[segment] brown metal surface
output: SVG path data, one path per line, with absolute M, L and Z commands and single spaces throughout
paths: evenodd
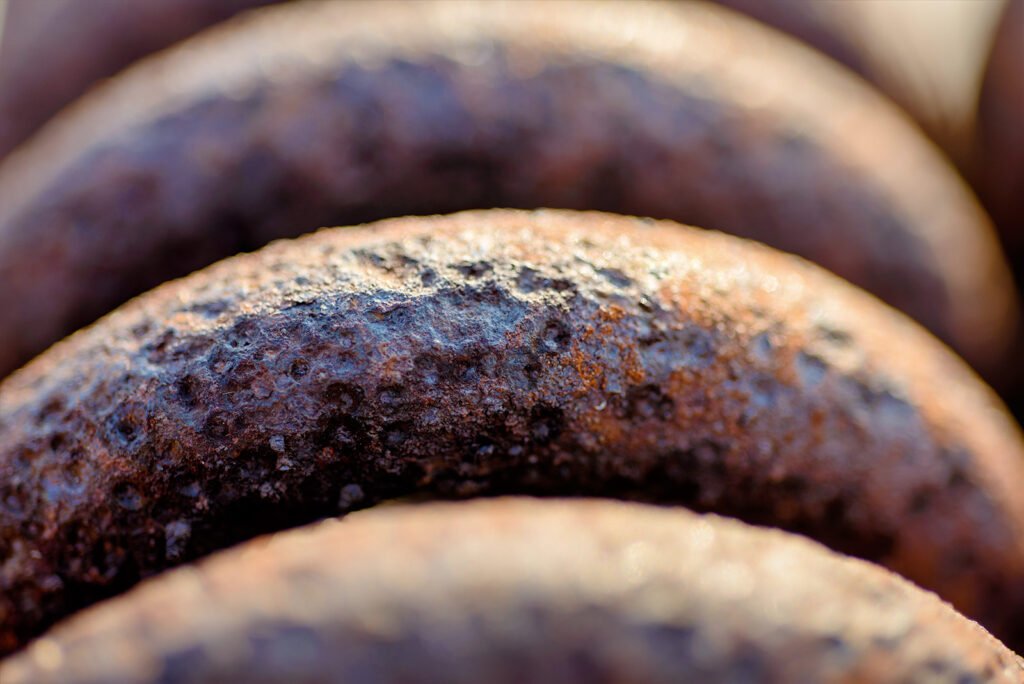
M 100 684 L 187 683 L 468 682 L 671 682 L 789 684 L 793 682 L 938 682 L 1018 684 L 1024 680 L 1024 663 L 991 636 L 932 595 L 875 566 L 838 555 L 798 537 L 686 511 L 604 501 L 539 501 L 509 499 L 382 508 L 251 542 L 190 568 L 170 573 L 64 623 L 0 667 L 0 677 L 8 684 Z
M 727 10 L 702 4 L 480 3 L 313 3 L 258 12 L 138 66 L 68 111 L 0 171 L 0 374 L 11 370 L 57 340 L 143 290 L 234 253 L 319 228 L 394 216 L 502 206 L 595 209 L 678 220 L 756 239 L 816 261 L 918 319 L 996 381 L 1016 323 L 1016 304 L 1007 269 L 987 219 L 945 161 L 897 111 L 850 75 L 801 46 Z
M 0 44 L 0 159 L 24 141 L 58 111 L 102 79 L 112 76 L 137 59 L 166 47 L 241 10 L 266 3 L 270 0 L 7 0 L 7 12 Z
M 1003 635 L 1020 616 L 1024 589 L 1024 502 L 1016 491 L 1024 476 L 1024 449 L 1017 429 L 994 397 L 955 357 L 922 330 L 872 298 L 799 259 L 720 234 L 599 214 L 496 211 L 390 221 L 364 228 L 326 231 L 225 262 L 151 292 L 55 347 L 0 385 L 0 629 L 5 649 L 16 646 L 62 615 L 157 571 L 260 533 L 398 496 L 456 496 L 510 493 L 600 495 L 679 503 L 805 532 L 838 549 L 880 562 L 935 591 Z
M 1024 172 L 1024 2 L 1014 0 L 1007 5 L 990 57 L 979 105 L 978 146 L 976 164 L 979 192 L 993 214 L 1019 278 L 1024 275 Z

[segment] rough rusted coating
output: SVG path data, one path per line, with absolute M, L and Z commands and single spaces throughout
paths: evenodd
M 1024 275 L 1024 173 L 1024 2 L 1015 0 L 1007 5 L 990 57 L 979 105 L 978 152 L 977 167 L 979 192 L 996 221 L 1015 267 L 1020 275 Z
M 141 57 L 166 47 L 245 8 L 266 4 L 267 0 L 36 0 L 6 0 L 6 15 L 0 40 L 0 159 L 28 137 L 60 109 L 82 94 L 98 80 L 111 76 Z
M 1019 684 L 1024 681 L 1024 663 L 992 636 L 931 594 L 880 568 L 839 555 L 799 537 L 722 518 L 648 506 L 600 501 L 538 501 L 507 499 L 380 509 L 255 541 L 190 568 L 165 575 L 61 625 L 0 667 L 6 684 L 101 684 L 270 682 L 672 682 L 788 684 L 794 682 L 938 682 Z
M 501 206 L 586 208 L 675 219 L 756 239 L 815 260 L 924 322 L 982 369 L 999 368 L 1009 334 L 1016 325 L 1014 294 L 989 222 L 954 174 L 901 115 L 849 75 L 804 48 L 728 10 L 699 4 L 415 3 L 405 5 L 321 4 L 274 8 L 210 33 L 126 73 L 51 126 L 0 172 L 0 374 L 129 297 L 227 255 L 317 228 L 393 216 Z
M 120 591 L 142 576 L 262 532 L 401 495 L 462 496 L 508 492 L 603 495 L 680 503 L 807 532 L 834 547 L 887 564 L 1000 631 L 1018 614 L 1024 588 L 1024 501 L 1018 495 L 1024 459 L 1020 435 L 988 389 L 934 339 L 875 300 L 798 259 L 720 234 L 599 214 L 494 212 L 384 222 L 364 228 L 328 231 L 233 259 L 157 289 L 55 347 L 0 385 L 0 632 L 8 648 L 92 599 Z

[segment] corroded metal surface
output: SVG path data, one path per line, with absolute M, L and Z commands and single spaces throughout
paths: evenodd
M 240 682 L 674 682 L 787 684 L 793 682 L 939 682 L 1020 684 L 1024 679 L 1024 663 L 993 637 L 929 593 L 877 567 L 835 554 L 800 537 L 679 510 L 603 501 L 548 502 L 509 499 L 380 509 L 251 542 L 190 568 L 168 574 L 62 624 L 0 668 L 7 684 L 110 684 Z
M 1024 186 L 1024 81 L 1024 2 L 1014 0 L 1007 3 L 989 59 L 985 80 L 979 103 L 977 182 L 980 193 L 995 218 L 1015 267 L 1020 274 L 1024 274 L 1024 201 L 1021 190 Z
M 149 293 L 53 348 L 0 385 L 0 635 L 8 649 L 84 603 L 122 590 L 145 575 L 263 532 L 405 494 L 461 497 L 495 493 L 586 494 L 675 502 L 805 532 L 839 549 L 883 563 L 940 594 L 1002 634 L 1019 615 L 1024 584 L 1024 503 L 1015 490 L 1024 479 L 1024 451 L 1018 431 L 994 397 L 955 357 L 917 326 L 861 292 L 796 258 L 720 234 L 599 214 L 494 211 L 384 222 L 364 228 L 331 230 L 229 260 Z
M 137 59 L 174 43 L 245 8 L 266 4 L 269 0 L 88 0 L 7 0 L 7 14 L 0 40 L 0 159 L 26 139 L 60 109 L 82 94 L 97 81 L 113 75 Z
M 999 370 L 1017 319 L 1010 279 L 987 219 L 945 161 L 893 107 L 829 61 L 733 12 L 703 4 L 445 3 L 322 3 L 274 8 L 198 38 L 123 75 L 64 115 L 0 172 L 0 373 L 8 372 L 50 344 L 139 292 L 239 251 L 319 228 L 394 216 L 502 206 L 595 209 L 678 220 L 755 239 L 814 260 L 920 320 L 983 371 Z

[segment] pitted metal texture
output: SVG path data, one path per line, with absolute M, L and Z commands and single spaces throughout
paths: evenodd
M 320 228 L 397 216 L 496 207 L 593 209 L 676 220 L 755 239 L 810 259 L 875 294 L 923 323 L 996 381 L 1017 323 L 1014 291 L 993 230 L 970 194 L 945 161 L 891 105 L 820 56 L 728 10 L 698 3 L 442 3 L 314 3 L 261 11 L 135 67 L 66 112 L 0 171 L 0 374 L 9 372 L 51 344 L 144 290 L 228 256 Z
M 1023 503 L 1014 490 L 1024 475 L 1020 433 L 989 390 L 931 336 L 878 301 L 799 259 L 722 234 L 595 213 L 490 211 L 388 221 L 360 228 L 330 230 L 229 260 L 148 293 L 55 347 L 0 385 L 0 633 L 10 649 L 66 613 L 165 568 L 258 534 L 398 496 L 457 497 L 507 493 L 599 495 L 678 503 L 805 532 L 836 548 L 880 562 L 940 594 L 1003 635 L 1021 613 Z

